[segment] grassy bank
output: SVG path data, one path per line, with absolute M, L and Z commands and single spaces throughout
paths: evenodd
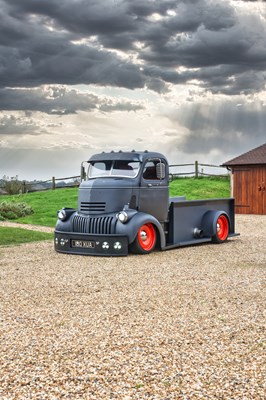
M 230 179 L 222 177 L 204 177 L 199 179 L 191 178 L 179 178 L 170 183 L 170 196 L 185 196 L 187 200 L 201 199 L 218 198 L 223 198 L 230 197 Z
M 0 227 L 0 246 L 18 245 L 18 244 L 38 241 L 45 240 L 50 240 L 54 237 L 52 233 L 45 233 L 36 231 L 32 231 L 24 229 L 18 228 Z
M 25 203 L 33 208 L 34 214 L 14 220 L 18 222 L 23 223 L 47 226 L 53 227 L 55 225 L 57 217 L 57 211 L 64 206 L 76 208 L 77 206 L 78 192 L 77 188 L 69 188 L 65 189 L 49 190 L 46 191 L 30 193 L 20 195 L 4 196 L 2 200 L 13 202 L 21 202 Z M 1 202 L 1 196 L 0 199 Z
M 27 223 L 54 227 L 56 222 L 57 215 L 57 211 L 63 207 L 70 207 L 77 208 L 78 200 L 78 188 L 67 188 L 63 189 L 51 190 L 20 195 L 6 196 L 0 197 L 0 203 L 2 199 L 6 201 L 22 202 L 27 204 L 33 208 L 34 214 L 15 220 L 22 223 Z M 218 198 L 230 197 L 230 184 L 229 179 L 216 177 L 218 178 L 202 178 L 198 179 L 190 178 L 180 178 L 170 183 L 170 196 L 184 196 L 189 200 L 195 199 Z

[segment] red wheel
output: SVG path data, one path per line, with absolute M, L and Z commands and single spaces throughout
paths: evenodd
M 156 243 L 156 232 L 154 227 L 152 223 L 148 223 L 141 226 L 138 231 L 137 236 L 135 240 L 132 244 L 131 247 L 131 251 L 134 253 L 143 254 L 147 254 L 151 252 L 155 247 Z
M 213 241 L 216 243 L 221 243 L 227 240 L 229 232 L 229 223 L 228 219 L 226 215 L 223 214 L 219 216 L 216 222 L 216 233 L 213 237 Z

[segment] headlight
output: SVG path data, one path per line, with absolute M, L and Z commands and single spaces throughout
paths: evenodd
M 122 223 L 126 223 L 128 220 L 128 214 L 124 211 L 120 211 L 122 212 L 119 212 L 117 216 L 118 220 Z
M 75 211 L 75 209 L 66 207 L 63 208 L 57 212 L 57 215 L 60 220 L 63 221 L 67 220 Z
M 58 211 L 57 215 L 60 220 L 63 221 L 67 218 L 67 214 L 65 210 L 66 209 L 62 209 Z

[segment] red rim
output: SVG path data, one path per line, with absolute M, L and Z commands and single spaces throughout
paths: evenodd
M 227 239 L 229 231 L 229 225 L 227 217 L 224 215 L 222 215 L 218 218 L 217 223 L 217 235 L 220 240 L 223 241 Z
M 156 233 L 154 227 L 151 223 L 149 223 L 142 226 L 141 227 L 138 232 L 138 241 L 141 248 L 146 251 L 150 251 L 154 246 L 156 239 Z

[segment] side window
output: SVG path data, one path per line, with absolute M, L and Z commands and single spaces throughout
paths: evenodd
M 145 166 L 143 173 L 143 178 L 146 180 L 158 180 L 156 172 L 156 162 L 154 161 L 148 161 Z

